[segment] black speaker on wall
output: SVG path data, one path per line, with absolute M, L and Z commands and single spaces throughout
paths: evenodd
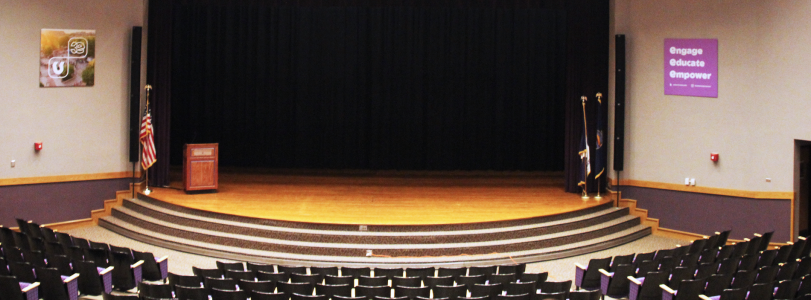
M 614 145 L 613 168 L 616 171 L 622 171 L 624 167 L 624 141 L 625 105 L 625 90 L 626 84 L 625 67 L 626 63 L 625 58 L 625 36 L 621 34 L 615 36 L 615 60 L 616 64 L 615 77 L 615 112 Z
M 129 128 L 130 134 L 129 161 L 134 163 L 139 161 L 139 139 L 140 91 L 141 51 L 142 27 L 138 26 L 132 28 L 130 65 L 131 69 L 130 76 L 130 119 Z

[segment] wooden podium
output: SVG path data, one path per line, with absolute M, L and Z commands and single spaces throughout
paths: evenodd
M 184 149 L 183 178 L 185 192 L 195 191 L 212 190 L 218 190 L 218 144 L 185 144 Z

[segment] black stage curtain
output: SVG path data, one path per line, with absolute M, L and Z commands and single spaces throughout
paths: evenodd
M 582 76 L 572 74 L 572 59 L 584 59 L 583 54 L 572 55 L 572 20 L 571 3 L 564 1 L 467 2 L 463 1 L 295 1 L 237 1 L 225 6 L 218 1 L 189 1 L 175 0 L 150 3 L 148 81 L 156 87 L 154 113 L 157 144 L 166 146 L 173 163 L 180 164 L 184 143 L 220 142 L 221 165 L 281 168 L 439 170 L 565 170 L 569 178 L 571 155 L 565 153 L 574 137 L 566 136 L 571 127 L 583 126 L 579 111 L 571 112 L 571 103 L 579 104 Z M 168 156 L 159 145 L 159 159 L 152 184 L 168 185 Z M 587 72 L 607 72 L 607 49 L 584 51 L 589 55 L 604 51 L 605 65 Z M 605 43 L 607 48 L 607 7 L 605 3 Z

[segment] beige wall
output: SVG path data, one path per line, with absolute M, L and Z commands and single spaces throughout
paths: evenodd
M 128 161 L 129 64 L 131 26 L 144 26 L 145 0 L 85 0 L 63 1 L 41 0 L 0 0 L 0 111 L 0 179 L 43 176 L 121 172 L 131 170 L 131 165 Z M 85 29 L 97 30 L 95 86 L 70 88 L 39 88 L 39 69 L 40 30 L 44 28 Z M 35 153 L 33 147 L 34 141 L 42 141 L 45 148 L 39 153 Z M 9 167 L 11 159 L 17 160 L 16 168 Z
M 794 139 L 811 140 L 811 20 L 811 1 L 767 0 L 691 0 L 679 1 L 613 0 L 611 4 L 611 54 L 609 104 L 613 106 L 614 66 L 614 34 L 626 34 L 627 43 L 626 128 L 625 169 L 620 178 L 655 182 L 683 184 L 685 177 L 694 177 L 698 186 L 754 191 L 794 192 Z M 719 40 L 719 97 L 715 98 L 665 96 L 663 85 L 663 44 L 665 38 L 713 38 Z M 716 165 L 709 160 L 710 152 L 720 152 L 720 160 Z M 610 118 L 613 127 L 613 109 Z

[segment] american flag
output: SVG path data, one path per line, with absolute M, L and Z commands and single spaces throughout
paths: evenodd
M 153 130 L 150 111 L 149 111 L 148 106 L 145 110 L 140 129 L 140 141 L 143 147 L 142 154 L 142 158 L 141 163 L 144 170 L 145 170 L 152 166 L 156 160 L 156 153 L 154 145 Z

